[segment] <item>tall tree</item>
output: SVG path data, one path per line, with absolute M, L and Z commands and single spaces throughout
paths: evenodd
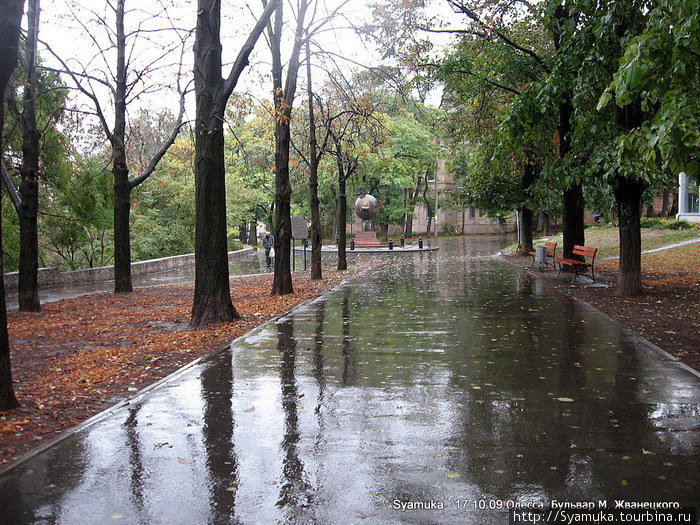
M 24 81 L 22 103 L 22 112 L 18 109 L 12 96 L 7 97 L 7 104 L 22 129 L 22 147 L 21 184 L 18 192 L 3 164 L 2 177 L 19 218 L 20 234 L 20 245 L 18 291 L 18 306 L 21 311 L 39 311 L 41 307 L 38 290 L 38 263 L 39 253 L 38 230 L 39 185 L 39 166 L 41 134 L 37 126 L 36 102 L 37 94 L 37 50 L 40 15 L 40 0 L 29 0 L 27 12 L 27 35 L 22 63 L 24 70 Z
M 620 166 L 613 182 L 618 209 L 620 228 L 620 267 L 616 291 L 621 296 L 641 293 L 641 269 L 639 221 L 639 199 L 646 185 L 652 182 L 648 174 L 677 173 L 683 171 L 689 174 L 697 174 L 700 170 L 697 154 L 700 147 L 700 3 L 696 0 L 682 2 L 663 0 L 655 3 L 647 13 L 645 6 L 632 13 L 631 21 L 628 17 L 617 16 L 619 41 L 624 42 L 617 68 L 609 87 L 602 95 L 599 104 L 600 110 L 613 98 L 616 104 L 615 119 L 622 132 L 618 138 L 615 162 Z M 639 31 L 639 20 L 643 12 L 645 25 Z
M 315 18 L 320 10 L 316 0 L 311 10 L 309 0 L 298 0 L 296 7 L 296 17 L 292 48 L 286 67 L 286 79 L 282 59 L 282 42 L 284 22 L 283 3 L 278 5 L 274 21 L 268 28 L 270 48 L 272 57 L 272 71 L 274 104 L 275 132 L 275 266 L 272 294 L 277 295 L 293 293 L 293 286 L 291 278 L 291 187 L 289 173 L 291 138 L 292 108 L 296 93 L 299 70 L 301 63 L 300 58 L 302 46 L 332 20 L 346 2 L 342 3 L 321 19 Z M 312 15 L 307 20 L 307 14 L 310 9 Z
M 256 43 L 278 5 L 277 0 L 267 4 L 240 50 L 227 77 L 222 77 L 222 50 L 220 34 L 221 18 L 221 0 L 198 0 L 196 35 L 194 49 L 195 62 L 194 73 L 196 101 L 195 148 L 195 286 L 191 322 L 195 326 L 231 321 L 239 316 L 231 301 L 227 249 L 225 177 L 224 150 L 224 115 L 227 102 L 246 66 Z
M 51 52 L 62 64 L 64 73 L 68 74 L 78 90 L 92 102 L 92 110 L 98 119 L 111 148 L 111 160 L 114 183 L 114 266 L 115 292 L 129 292 L 133 290 L 131 275 L 131 248 L 130 231 L 131 191 L 152 176 L 160 161 L 177 137 L 183 122 L 187 89 L 181 85 L 182 65 L 187 36 L 173 29 L 178 36 L 154 61 L 137 66 L 131 59 L 136 55 L 132 52 L 138 38 L 146 33 L 160 30 L 139 27 L 132 31 L 127 31 L 125 24 L 125 0 L 116 0 L 116 2 L 107 2 L 106 9 L 112 11 L 109 16 L 100 12 L 89 11 L 108 35 L 108 45 L 116 54 L 116 63 L 112 64 L 109 59 L 112 55 L 98 40 L 93 29 L 81 22 L 81 26 L 98 48 L 96 57 L 102 57 L 106 68 L 102 71 L 91 71 L 86 67 L 69 67 L 68 61 Z M 178 116 L 170 134 L 151 158 L 147 166 L 131 178 L 127 150 L 127 106 L 145 91 L 154 87 L 143 88 L 142 83 L 149 75 L 160 69 L 158 61 L 177 49 L 181 50 L 180 65 L 175 83 L 178 89 L 180 99 Z M 113 97 L 113 125 L 109 124 L 107 112 L 103 109 L 100 96 L 95 86 L 107 90 Z M 151 21 L 162 17 L 166 13 L 167 5 L 158 3 L 161 12 L 148 16 Z M 75 12 L 76 20 L 80 21 L 80 15 Z M 126 48 L 130 44 L 132 51 Z M 113 21 L 108 20 L 113 15 Z
M 24 0 L 6 0 L 0 4 L 0 93 L 4 93 L 17 63 L 18 47 L 24 4 Z M 19 406 L 13 387 L 11 369 L 9 339 L 7 328 L 7 319 L 5 294 L 3 256 L 2 252 L 2 222 L 0 216 L 0 410 L 9 410 Z M 4 104 L 0 104 L 0 157 L 3 151 Z M 0 212 L 2 208 L 0 204 Z
M 286 80 L 282 81 L 284 73 L 282 62 L 283 2 L 278 3 L 274 21 L 269 28 L 272 63 L 273 92 L 275 112 L 275 242 L 274 274 L 272 292 L 273 296 L 293 293 L 290 252 L 291 248 L 291 194 L 292 190 L 289 177 L 289 163 L 290 157 L 292 108 L 295 95 L 300 64 L 300 56 L 301 48 L 305 41 L 305 20 L 308 7 L 308 0 L 299 0 L 294 41 L 286 72 Z
M 310 44 L 307 40 L 306 45 L 307 91 L 308 102 L 309 144 L 308 166 L 309 170 L 309 199 L 311 211 L 311 280 L 322 280 L 321 250 L 322 246 L 322 232 L 320 220 L 320 202 L 318 194 L 318 170 L 322 154 L 325 148 L 329 136 L 326 132 L 322 147 L 319 148 L 316 132 L 316 125 L 314 107 L 314 94 L 312 82 Z

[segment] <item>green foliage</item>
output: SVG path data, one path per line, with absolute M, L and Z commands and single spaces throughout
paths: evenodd
M 194 180 L 192 166 L 194 147 L 190 137 L 183 135 L 174 143 L 161 161 L 157 170 L 152 176 L 135 190 L 132 196 L 131 231 L 133 260 L 137 261 L 190 253 L 194 251 L 195 212 L 194 205 Z
M 86 158 L 77 157 L 74 161 L 64 163 L 68 169 L 55 173 L 52 179 L 52 191 L 45 197 L 43 207 L 46 211 L 39 226 L 40 236 L 40 245 L 45 254 L 46 264 L 72 270 L 81 268 L 108 265 L 113 259 L 113 247 L 111 237 L 113 221 L 113 204 L 112 175 L 105 160 L 98 157 Z
M 700 173 L 700 166 L 697 156 L 700 145 L 700 37 L 700 0 L 690 0 L 679 2 L 675 0 L 660 0 L 645 17 L 646 23 L 643 31 L 626 42 L 618 67 L 607 90 L 602 95 L 598 106 L 603 107 L 614 99 L 618 106 L 624 106 L 639 98 L 647 117 L 641 126 L 620 137 L 618 153 L 621 160 L 657 169 L 667 169 L 674 173 L 682 171 L 691 174 Z
M 684 230 L 697 229 L 699 226 L 684 220 L 668 219 L 650 217 L 640 219 L 640 224 L 642 228 L 669 230 Z
M 354 182 L 354 190 L 362 185 L 379 199 L 380 211 L 376 221 L 381 224 L 400 224 L 407 215 L 412 216 L 416 202 L 413 198 L 425 184 L 426 177 L 433 173 L 438 148 L 434 143 L 434 138 L 428 126 L 418 121 L 414 115 L 404 112 L 394 116 L 383 117 L 384 127 L 384 143 L 373 152 L 371 147 L 363 158 L 361 169 L 362 180 Z

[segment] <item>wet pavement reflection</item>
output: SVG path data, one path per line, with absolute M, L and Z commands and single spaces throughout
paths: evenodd
M 223 351 L 0 476 L 0 523 L 141 523 L 145 524 L 302 523 L 507 523 L 507 512 L 488 508 L 498 501 L 602 500 L 677 501 L 688 507 L 700 504 L 700 381 L 586 306 L 566 296 L 555 282 L 509 265 L 491 255 L 504 245 L 502 238 L 446 239 L 437 253 L 390 259 L 385 266 L 354 278 L 284 318 L 254 330 Z M 399 510 L 397 502 L 444 502 L 443 510 Z

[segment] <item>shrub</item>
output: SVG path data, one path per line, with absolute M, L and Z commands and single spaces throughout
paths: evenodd
M 441 229 L 440 234 L 444 236 L 454 236 L 456 233 L 456 226 L 446 223 L 441 225 Z
M 645 228 L 671 230 L 686 230 L 695 228 L 696 226 L 689 222 L 684 220 L 668 219 L 650 217 L 640 219 L 640 227 Z

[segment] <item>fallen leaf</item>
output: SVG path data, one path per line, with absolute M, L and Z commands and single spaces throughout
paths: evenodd
M 561 402 L 573 402 L 574 400 L 574 399 L 567 397 L 559 397 L 555 399 Z
M 446 472 L 445 475 L 448 478 L 457 478 L 461 477 L 461 474 L 453 472 Z
M 178 462 L 182 464 L 192 464 L 193 462 L 194 461 L 184 458 L 182 458 L 178 457 Z
M 251 407 L 249 408 L 244 410 L 243 412 L 247 413 L 251 413 L 255 411 L 255 407 Z

